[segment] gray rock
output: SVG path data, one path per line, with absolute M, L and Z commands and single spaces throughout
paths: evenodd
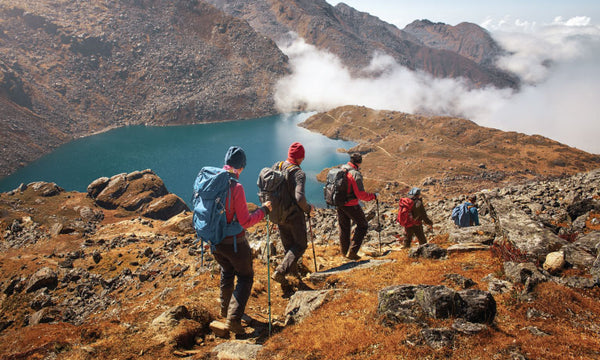
M 596 231 L 585 235 L 574 242 L 563 247 L 562 250 L 564 253 L 565 261 L 574 266 L 588 269 L 592 267 L 599 254 L 598 248 L 600 247 L 600 231 Z
M 450 230 L 448 234 L 449 236 L 449 241 L 457 243 L 474 243 L 490 245 L 492 244 L 496 236 L 496 232 L 493 224 L 485 224 L 487 225 L 474 226 L 462 228 L 455 228 Z
M 437 244 L 427 243 L 426 244 L 420 245 L 416 248 L 410 250 L 408 256 L 412 258 L 421 257 L 428 259 L 441 259 L 447 257 L 447 250 L 440 247 Z
M 330 276 L 340 274 L 357 269 L 361 269 L 370 268 L 382 265 L 394 261 L 389 259 L 383 260 L 365 260 L 355 261 L 349 262 L 335 268 L 329 269 L 324 271 L 314 272 L 309 275 L 309 279 L 315 281 L 323 281 Z
M 42 323 L 48 323 L 58 321 L 61 319 L 61 311 L 57 308 L 49 307 L 45 307 L 31 315 L 29 319 L 29 325 L 34 325 Z
M 317 290 L 315 291 L 298 291 L 292 295 L 286 308 L 285 313 L 285 324 L 288 325 L 300 323 L 315 310 L 324 304 L 327 299 L 336 291 L 332 290 Z
M 88 196 L 94 199 L 101 193 L 108 184 L 110 180 L 108 177 L 102 177 L 95 180 L 91 183 L 89 184 L 87 188 L 87 192 Z
M 56 273 L 51 268 L 45 267 L 39 270 L 31 276 L 31 277 L 26 288 L 26 292 L 32 292 L 44 287 L 52 289 L 56 287 L 58 283 L 58 277 Z
M 478 323 L 484 323 L 491 324 L 495 318 L 497 306 L 494 297 L 488 292 L 475 289 L 466 289 L 468 290 L 459 291 L 458 294 L 464 305 L 459 307 L 457 316 L 469 322 Z
M 191 315 L 186 307 L 182 305 L 178 305 L 180 306 L 175 306 L 164 312 L 152 321 L 152 326 L 157 327 L 166 327 L 171 328 L 177 325 L 181 319 L 190 319 Z
M 230 341 L 218 345 L 212 350 L 211 355 L 218 359 L 241 360 L 249 360 L 256 359 L 258 352 L 262 349 L 262 345 L 254 344 L 250 344 L 245 342 L 235 341 Z
M 420 331 L 420 333 L 424 340 L 427 345 L 434 349 L 451 348 L 454 342 L 454 338 L 455 332 L 453 329 L 445 328 L 427 328 Z
M 526 284 L 527 281 L 532 282 L 535 284 L 546 281 L 548 280 L 546 276 L 540 272 L 536 266 L 532 263 L 526 263 L 504 262 L 504 272 L 507 277 L 511 282 L 516 283 Z
M 480 290 L 465 290 L 458 292 L 444 286 L 422 285 L 414 285 L 406 284 L 384 288 L 378 294 L 378 314 L 382 315 L 382 323 L 387 326 L 399 323 L 415 323 L 423 325 L 427 323 L 427 318 L 430 317 L 438 319 L 452 317 L 461 318 L 471 322 L 493 323 L 496 312 L 496 303 L 491 294 Z
M 489 245 L 485 245 L 480 243 L 462 243 L 458 244 L 452 245 L 446 249 L 448 253 L 459 253 L 463 252 L 484 251 L 489 251 L 491 247 Z
M 488 326 L 484 324 L 478 323 L 474 323 L 466 321 L 460 318 L 453 322 L 452 328 L 457 331 L 464 334 L 471 335 L 487 330 Z

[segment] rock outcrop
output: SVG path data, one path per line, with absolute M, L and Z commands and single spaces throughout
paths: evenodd
M 176 215 L 189 209 L 183 200 L 177 196 L 169 193 L 161 179 L 149 169 L 142 171 L 138 171 L 127 174 L 118 174 L 110 178 L 104 177 L 95 180 L 87 188 L 88 196 L 95 200 L 96 204 L 107 209 L 111 209 L 122 208 L 128 211 L 132 211 L 137 212 L 146 217 L 154 219 L 167 220 Z

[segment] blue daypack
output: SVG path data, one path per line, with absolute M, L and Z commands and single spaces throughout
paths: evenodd
M 461 227 L 466 227 L 470 226 L 470 214 L 468 205 L 465 203 L 463 203 L 453 208 L 452 213 L 452 219 L 457 226 Z
M 203 167 L 200 171 L 194 183 L 192 202 L 194 210 L 193 215 L 193 224 L 199 239 L 211 245 L 211 248 L 214 252 L 214 246 L 221 243 L 224 238 L 230 236 L 235 236 L 244 230 L 235 217 L 231 223 L 227 224 L 226 213 L 226 205 L 227 197 L 229 196 L 229 203 L 231 207 L 231 198 L 230 189 L 237 183 L 237 179 L 227 171 L 221 168 L 213 167 Z

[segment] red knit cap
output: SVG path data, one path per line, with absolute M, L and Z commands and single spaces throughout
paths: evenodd
M 303 159 L 305 156 L 305 152 L 304 148 L 302 144 L 298 142 L 294 142 L 294 143 L 290 145 L 288 152 L 288 157 L 291 159 Z

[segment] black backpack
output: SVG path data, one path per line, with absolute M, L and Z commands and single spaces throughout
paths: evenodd
M 289 175 L 299 167 L 295 165 L 290 167 L 282 171 L 283 162 L 279 162 L 272 167 L 266 167 L 261 170 L 257 181 L 257 185 L 259 189 L 258 195 L 261 202 L 271 201 L 272 208 L 269 213 L 269 219 L 276 224 L 284 224 L 287 218 L 296 208 L 296 202 L 288 181 Z
M 348 186 L 347 175 L 348 169 L 342 167 L 340 168 L 333 168 L 329 170 L 327 177 L 326 184 L 323 189 L 325 202 L 329 205 L 337 207 L 342 206 L 349 200 L 348 191 Z

